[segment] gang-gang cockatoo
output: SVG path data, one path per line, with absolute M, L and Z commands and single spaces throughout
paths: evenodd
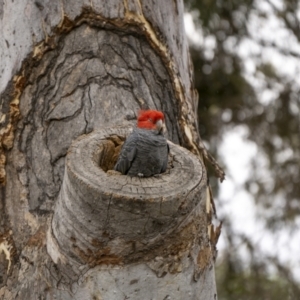
M 169 147 L 166 139 L 163 134 L 164 119 L 164 115 L 162 112 L 154 110 L 144 110 L 139 113 L 137 125 L 133 130 L 124 143 L 119 157 L 114 169 L 115 170 L 131 176 L 148 177 L 160 174 L 166 171 L 168 160 Z

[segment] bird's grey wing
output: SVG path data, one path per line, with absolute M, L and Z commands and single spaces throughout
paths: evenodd
M 133 134 L 128 137 L 123 146 L 121 150 L 120 155 L 116 164 L 114 168 L 114 170 L 121 172 L 123 174 L 127 174 L 129 170 L 136 155 L 137 148 L 136 147 L 136 136 Z
M 168 155 L 170 151 L 170 148 L 168 142 L 167 145 L 167 152 L 165 157 L 163 163 L 161 170 L 162 174 L 163 173 L 166 171 L 168 164 Z

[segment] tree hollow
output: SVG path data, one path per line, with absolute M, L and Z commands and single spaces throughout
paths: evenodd
M 180 242 L 181 247 L 188 252 L 193 245 L 194 229 L 179 241 L 177 235 L 182 229 L 182 224 L 194 221 L 191 215 L 195 209 L 201 205 L 206 184 L 202 164 L 196 157 L 187 150 L 170 142 L 170 151 L 167 171 L 159 177 L 142 178 L 126 176 L 112 170 L 123 142 L 131 131 L 130 128 L 117 127 L 108 129 L 102 129 L 80 137 L 71 145 L 66 158 L 64 178 L 52 220 L 52 238 L 48 240 L 48 251 L 54 261 L 58 260 L 57 255 L 51 255 L 51 247 L 54 242 L 65 259 L 79 265 L 120 264 L 136 262 L 140 259 L 153 259 L 157 256 L 161 256 L 162 247 L 165 254 L 171 251 L 169 246 Z

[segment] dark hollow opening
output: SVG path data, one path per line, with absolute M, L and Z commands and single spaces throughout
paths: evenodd
M 109 170 L 113 170 L 119 156 L 121 149 L 126 138 L 121 136 L 116 135 L 112 135 L 112 136 L 106 138 L 106 140 L 103 140 L 100 146 L 99 147 L 99 151 L 96 151 L 94 159 L 99 165 L 103 170 L 105 173 Z

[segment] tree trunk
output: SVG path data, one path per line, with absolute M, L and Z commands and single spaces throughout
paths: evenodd
M 211 197 L 207 184 L 206 171 L 202 161 L 200 139 L 197 129 L 197 95 L 193 88 L 192 75 L 183 24 L 183 4 L 181 0 L 148 1 L 141 0 L 40 1 L 0 2 L 0 26 L 2 30 L 0 53 L 1 68 L 0 83 L 1 102 L 0 163 L 1 200 L 0 205 L 0 299 L 217 299 L 214 272 L 214 260 L 216 235 L 211 224 Z M 131 178 L 110 171 L 123 141 L 129 133 L 140 108 L 158 109 L 165 113 L 170 150 L 168 171 L 159 178 Z

